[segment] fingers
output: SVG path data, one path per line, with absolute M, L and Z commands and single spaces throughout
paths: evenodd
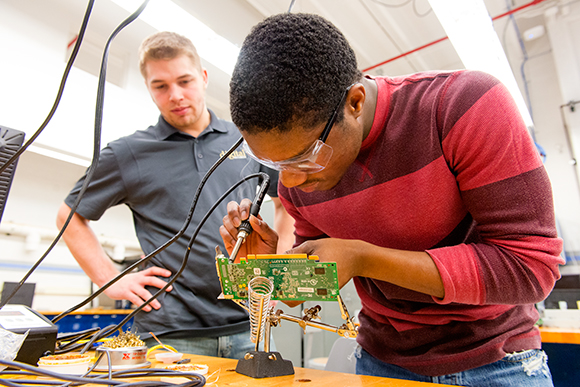
M 172 273 L 168 270 L 160 267 L 154 266 L 140 272 L 143 274 L 149 276 L 155 276 L 170 277 Z
M 253 216 L 251 216 L 249 220 L 253 230 L 266 242 L 271 241 L 276 241 L 277 243 L 278 236 L 276 232 L 264 221 L 260 218 Z
M 237 237 L 238 231 L 237 229 L 241 223 L 240 217 L 241 217 L 239 204 L 233 201 L 228 203 L 227 208 L 227 215 L 223 219 L 223 224 L 220 228 L 219 232 L 224 242 L 226 249 L 230 252 L 234 245 Z M 232 247 L 228 247 L 229 244 Z
M 228 230 L 232 233 L 234 229 L 240 226 L 242 221 L 248 218 L 250 209 L 252 202 L 248 199 L 243 199 L 239 204 L 233 200 L 227 204 L 227 216 L 224 217 L 224 224 Z
M 283 303 L 292 308 L 297 306 L 305 302 L 303 301 L 282 301 Z
M 136 273 L 133 279 L 138 279 L 132 282 L 130 292 L 130 296 L 126 298 L 138 307 L 153 296 L 144 286 L 151 286 L 160 289 L 166 286 L 167 282 L 157 277 L 157 276 L 170 277 L 172 273 L 166 269 L 154 266 L 140 272 Z M 143 308 L 143 311 L 149 312 L 152 308 L 157 310 L 161 308 L 161 304 L 156 298 Z M 171 284 L 166 290 L 168 292 L 172 290 Z
M 223 224 L 219 229 L 220 237 L 221 235 L 223 242 L 224 240 L 224 245 L 229 254 L 232 250 L 235 244 L 236 240 L 230 233 Z
M 314 247 L 314 243 L 312 241 L 308 241 L 303 243 L 302 244 L 291 249 L 286 252 L 288 254 L 301 254 L 316 255 Z
M 252 204 L 251 200 L 246 198 L 242 200 L 240 204 L 240 208 L 241 220 L 247 220 L 250 214 L 250 209 Z
M 167 283 L 156 276 L 169 277 L 172 275 L 171 271 L 158 267 L 154 266 L 149 268 L 138 273 L 141 274 L 141 278 L 139 282 L 142 286 L 152 286 L 160 288 L 164 287 Z M 173 286 L 169 286 L 165 291 L 171 291 L 172 287 Z
M 135 304 L 135 305 L 139 306 L 145 302 L 147 300 L 152 297 L 152 294 L 144 288 L 138 288 L 140 289 L 136 289 L 135 294 L 139 297 L 135 297 L 138 303 L 138 304 L 134 302 L 136 301 L 131 300 L 129 300 Z M 151 307 L 157 310 L 161 308 L 161 304 L 160 303 L 156 298 L 143 308 L 143 310 L 147 312 L 151 311 Z
M 128 299 L 138 306 L 145 302 L 147 300 L 153 296 L 144 286 L 152 286 L 156 288 L 160 289 L 167 285 L 167 283 L 161 279 L 152 276 L 148 276 L 143 278 L 139 283 L 135 283 L 131 290 L 131 298 Z M 148 305 L 143 308 L 144 311 L 150 311 L 151 309 L 149 306 L 157 310 L 161 308 L 161 303 L 156 299 L 151 301 Z M 172 291 L 172 286 L 169 286 L 165 291 Z

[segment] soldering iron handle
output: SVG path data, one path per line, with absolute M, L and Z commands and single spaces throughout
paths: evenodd
M 270 177 L 265 173 L 261 173 L 260 183 L 260 187 L 254 199 L 250 208 L 250 215 L 258 216 L 264 198 L 266 194 L 270 184 Z M 238 232 L 243 231 L 248 235 L 252 232 L 252 228 L 249 221 L 249 216 L 248 219 L 244 220 L 238 228 Z

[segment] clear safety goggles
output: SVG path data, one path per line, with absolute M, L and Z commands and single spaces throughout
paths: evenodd
M 333 153 L 333 148 L 329 145 L 325 143 L 331 130 L 334 125 L 339 110 L 343 105 L 347 94 L 351 87 L 357 83 L 354 83 L 345 90 L 339 102 L 335 108 L 330 118 L 320 136 L 305 152 L 292 158 L 280 161 L 275 161 L 259 158 L 254 154 L 248 144 L 244 141 L 242 146 L 247 155 L 248 155 L 263 165 L 275 170 L 303 173 L 314 173 L 323 170 L 327 165 Z
M 310 147 L 307 151 L 300 155 L 292 158 L 280 161 L 275 161 L 259 158 L 254 154 L 248 144 L 244 141 L 242 146 L 247 155 L 254 159 L 263 165 L 275 170 L 282 171 L 309 173 L 313 173 L 318 172 L 324 169 L 328 163 L 332 155 L 333 151 L 332 147 L 328 145 L 320 139 L 317 139 Z

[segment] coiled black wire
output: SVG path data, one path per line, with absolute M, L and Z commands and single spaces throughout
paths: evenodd
M 98 83 L 97 96 L 95 119 L 95 127 L 93 153 L 93 157 L 84 182 L 68 217 L 58 234 L 45 252 L 29 270 L 10 294 L 0 305 L 0 309 L 12 298 L 36 269 L 44 260 L 61 238 L 77 208 L 95 172 L 99 160 L 103 111 L 104 94 L 109 47 L 112 41 L 120 31 L 132 22 L 140 15 L 147 5 L 150 0 L 145 0 L 138 9 L 120 24 L 113 32 L 106 43 L 102 58 Z M 54 114 L 60 101 L 68 75 L 78 52 L 90 18 L 90 14 L 94 4 L 94 0 L 89 0 L 81 28 L 79 32 L 79 36 L 65 70 L 57 96 L 56 100 L 48 116 L 42 125 L 27 143 L 8 160 L 0 169 L 0 173 L 15 161 L 20 155 L 38 136 L 46 126 Z

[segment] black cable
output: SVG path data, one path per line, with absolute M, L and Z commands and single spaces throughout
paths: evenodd
M 184 234 L 190 223 L 202 188 L 206 183 L 208 179 L 218 166 L 222 164 L 237 147 L 242 143 L 243 139 L 241 136 L 224 155 L 219 159 L 213 165 L 204 176 L 199 184 L 187 217 L 181 229 L 169 240 L 164 244 L 146 256 L 129 266 L 118 275 L 100 288 L 99 290 L 82 302 L 53 318 L 51 322 L 55 323 L 65 316 L 85 305 L 104 292 L 109 287 L 116 282 L 122 277 L 140 265 L 148 261 L 160 252 L 164 250 Z
M 80 49 L 92 10 L 94 4 L 94 0 L 89 0 L 81 26 L 73 49 L 64 71 L 56 98 L 50 111 L 44 121 L 31 138 L 4 164 L 0 168 L 0 174 L 19 157 L 26 149 L 41 133 L 50 121 L 56 111 L 61 99 L 68 76 L 78 53 Z
M 4 164 L 0 168 L 0 174 L 19 157 L 24 151 L 41 133 L 52 118 L 57 109 L 63 93 L 67 78 L 73 65 L 82 43 L 90 17 L 95 0 L 89 0 L 77 39 L 70 57 L 68 61 L 62 77 L 59 89 L 54 103 L 47 117 L 40 127 L 30 139 Z M 25 276 L 13 290 L 9 296 L 0 305 L 0 309 L 13 297 L 23 284 L 37 265 L 34 266 Z
M 176 386 L 174 383 L 158 381 L 141 381 L 127 382 L 114 379 L 158 377 L 163 376 L 177 376 L 191 378 L 190 382 L 179 384 L 178 386 L 189 387 L 200 387 L 205 385 L 206 381 L 204 376 L 194 372 L 183 372 L 164 369 L 131 369 L 113 372 L 109 374 L 95 374 L 84 376 L 76 376 L 68 374 L 63 374 L 50 371 L 19 362 L 3 360 L 0 359 L 0 364 L 20 371 L 8 370 L 0 371 L 0 385 L 15 387 L 20 387 L 24 385 L 36 385 L 59 386 L 64 387 L 89 384 L 110 385 L 122 387 L 168 386 Z M 32 376 L 42 376 L 49 377 L 57 380 L 53 380 L 11 379 L 4 378 L 9 375 L 21 377 Z M 69 382 L 64 384 L 58 380 Z
M 92 337 L 86 344 L 83 344 L 76 348 L 83 347 L 81 354 L 85 352 L 88 349 L 98 340 L 99 340 L 104 337 L 108 336 L 118 329 L 116 325 L 112 324 L 100 330 L 95 334 Z M 109 333 L 106 335 L 102 335 L 103 330 L 104 331 Z
M 93 176 L 97 166 L 100 152 L 100 143 L 104 96 L 104 88 L 106 80 L 106 68 L 107 64 L 109 47 L 113 38 L 124 28 L 139 16 L 146 6 L 149 0 L 145 0 L 139 8 L 119 25 L 111 35 L 108 40 L 104 49 L 100 72 L 98 85 L 95 121 L 95 128 L 93 154 L 93 158 L 80 191 L 67 219 L 63 225 L 59 233 L 45 252 L 29 270 L 14 289 L 10 295 L 0 304 L 0 309 L 12 298 L 36 269 L 45 259 L 59 241 L 71 220 Z M 82 33 L 84 35 L 94 0 L 88 0 L 90 1 L 77 42 L 75 49 L 80 45 L 80 38 Z M 62 86 L 57 99 L 58 102 L 67 77 L 63 77 Z M 51 111 L 51 115 L 45 122 L 47 123 L 55 112 Z M 33 141 L 37 137 L 33 137 L 29 142 Z M 53 108 L 56 111 L 57 102 Z M 71 67 L 73 62 L 69 61 Z M 66 69 L 70 70 L 68 64 Z M 5 165 L 10 165 L 10 161 Z
M 96 327 L 80 332 L 78 332 L 75 337 L 71 338 L 72 334 L 61 337 L 57 337 L 57 345 L 56 349 L 54 353 L 57 354 L 69 352 L 71 347 L 80 341 L 94 334 L 100 330 L 100 328 Z M 62 342 L 66 341 L 66 343 Z
M 82 331 L 75 332 L 63 334 L 57 337 L 57 340 L 62 341 L 66 340 L 70 340 L 74 338 L 85 334 L 86 333 L 92 333 L 92 331 L 100 329 L 98 328 L 93 327 Z
M 264 173 L 262 172 L 249 175 L 237 182 L 231 187 L 215 202 L 202 219 L 192 235 L 180 268 L 168 281 L 165 285 L 161 288 L 150 298 L 128 315 L 113 328 L 104 329 L 95 336 L 91 342 L 87 343 L 81 351 L 83 353 L 90 349 L 94 341 L 108 336 L 121 327 L 127 322 L 144 307 L 165 292 L 167 288 L 173 284 L 185 269 L 187 265 L 191 248 L 201 229 L 207 220 L 222 201 L 226 199 L 234 190 L 247 181 L 254 178 L 264 178 Z M 222 156 L 227 158 L 227 155 Z
M 104 328 L 98 328 L 97 330 L 92 336 L 87 343 L 78 343 L 73 346 L 69 348 L 63 349 L 59 349 L 58 354 L 66 353 L 69 352 L 74 351 L 80 348 L 88 347 L 92 346 L 95 342 L 101 338 L 100 333 L 104 330 L 111 330 L 111 333 L 116 330 L 116 325 L 112 324 L 110 325 L 109 325 Z M 55 353 L 56 355 L 56 350 Z
M 96 367 L 100 361 L 100 360 L 104 354 L 103 352 L 100 352 L 94 362 L 88 369 L 85 374 L 84 374 L 80 377 L 93 377 L 88 375 L 96 368 Z M 69 387 L 73 385 L 73 382 L 67 382 L 69 383 L 62 384 L 61 387 Z
M 64 232 L 89 184 L 97 165 L 100 152 L 100 138 L 103 112 L 104 90 L 109 47 L 112 40 L 120 31 L 137 18 L 150 0 L 145 0 L 139 8 L 119 25 L 108 39 L 103 55 L 98 87 L 95 120 L 95 140 L 93 158 L 84 182 L 67 219 L 59 233 L 49 248 L 28 272 L 2 306 L 12 297 L 40 264 L 56 244 Z M 187 219 L 182 229 L 172 238 L 147 256 L 131 265 L 116 277 L 101 288 L 91 296 L 81 303 L 55 317 L 51 322 L 55 323 L 65 316 L 90 302 L 123 276 L 168 247 L 184 233 L 190 222 L 202 187 L 213 172 L 241 143 L 243 139 L 241 137 L 223 157 L 216 162 L 204 177 L 198 188 Z M 188 249 L 182 266 L 177 274 L 161 289 L 152 297 L 131 313 L 119 325 L 106 327 L 93 337 L 85 346 L 83 352 L 93 344 L 98 339 L 109 335 L 127 322 L 145 306 L 161 294 L 175 281 L 185 268 L 189 255 L 190 248 Z M 260 176 L 259 174 L 254 174 L 243 179 L 230 188 L 209 211 L 194 233 L 188 247 L 191 247 L 199 231 L 211 213 L 224 198 L 242 183 L 252 178 Z M 71 59 L 75 56 L 82 37 L 86 29 L 86 23 L 82 23 L 84 28 L 80 32 Z M 68 350 L 78 349 L 80 345 L 74 345 Z M 90 10 L 95 0 L 90 0 Z M 54 113 L 53 111 L 47 120 L 46 125 Z M 89 11 L 85 18 L 88 23 Z M 61 91 L 56 99 L 60 100 Z M 62 85 L 64 88 L 65 78 Z

